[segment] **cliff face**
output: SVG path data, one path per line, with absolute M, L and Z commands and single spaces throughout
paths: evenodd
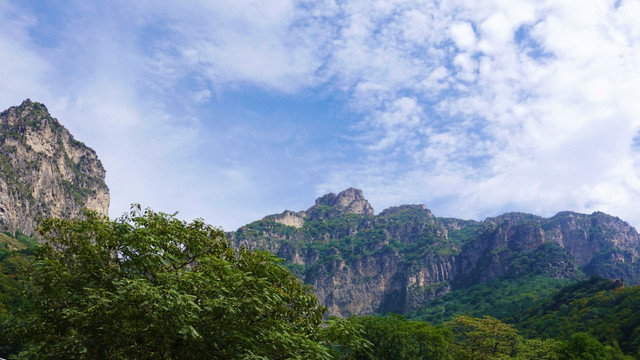
M 462 288 L 497 278 L 509 278 L 532 275 L 543 275 L 555 278 L 579 278 L 587 275 L 600 275 L 612 278 L 624 278 L 627 283 L 640 283 L 640 235 L 624 221 L 600 212 L 589 215 L 565 212 L 548 219 L 527 214 L 511 213 L 480 222 L 436 217 L 424 205 L 404 205 L 387 209 L 376 216 L 360 190 L 350 189 L 337 195 L 329 194 L 316 200 L 316 204 L 305 211 L 297 212 L 287 211 L 250 224 L 228 235 L 234 245 L 268 250 L 285 259 L 285 263 L 306 283 L 312 285 L 318 297 L 333 315 L 342 315 L 395 312 L 403 313 L 415 309 L 427 300 L 441 296 L 455 288 Z
M 79 215 L 85 207 L 107 216 L 109 203 L 109 192 L 105 182 L 105 171 L 94 150 L 78 141 L 51 115 L 43 104 L 32 102 L 28 99 L 19 106 L 12 107 L 0 113 L 0 230 L 13 232 L 19 230 L 26 234 L 31 234 L 41 219 L 47 217 L 74 217 Z

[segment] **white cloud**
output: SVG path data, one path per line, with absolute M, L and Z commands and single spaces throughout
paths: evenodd
M 476 42 L 476 36 L 474 31 L 470 23 L 466 22 L 455 22 L 450 26 L 451 36 L 452 40 L 454 41 L 457 47 L 463 50 L 467 50 L 472 49 Z
M 280 91 L 292 92 L 318 83 L 318 69 L 322 65 L 319 49 L 327 45 L 325 40 L 331 34 L 323 25 L 322 18 L 332 15 L 335 4 L 329 1 L 310 5 L 308 11 L 302 11 L 293 0 L 280 0 L 267 2 L 248 0 L 231 2 L 198 1 L 187 4 L 149 2 L 123 5 L 131 9 L 142 18 L 145 26 L 158 27 L 157 31 L 164 32 L 163 37 L 148 44 L 154 49 L 153 56 L 159 72 L 172 73 L 184 76 L 193 73 L 205 80 L 215 89 L 241 85 L 246 83 Z M 145 16 L 148 12 L 154 16 Z
M 482 35 L 479 47 L 483 52 L 492 54 L 502 49 L 507 43 L 513 39 L 514 33 L 512 25 L 506 15 L 500 11 L 492 15 L 480 24 Z
M 454 65 L 459 68 L 458 78 L 461 80 L 472 82 L 476 79 L 476 74 L 477 64 L 475 60 L 467 53 L 461 53 L 456 55 L 453 61 Z
M 45 89 L 42 84 L 46 77 L 46 73 L 49 69 L 47 62 L 31 47 L 24 45 L 30 43 L 29 30 L 37 25 L 36 19 L 31 16 L 22 13 L 18 7 L 7 1 L 0 0 L 0 47 L 0 86 L 0 104 L 17 105 L 23 100 L 29 97 L 43 96 Z
M 480 2 L 474 5 L 459 3 L 450 19 L 443 13 L 429 13 L 431 17 L 444 19 L 442 29 L 432 28 L 430 34 L 422 36 L 427 52 L 402 51 L 384 66 L 409 66 L 417 76 L 400 84 L 392 78 L 378 77 L 376 93 L 386 92 L 387 103 L 412 93 L 421 95 L 416 104 L 423 109 L 419 128 L 405 127 L 418 134 L 404 150 L 411 163 L 394 169 L 398 154 L 372 153 L 361 168 L 346 170 L 337 170 L 320 189 L 334 189 L 352 179 L 369 193 L 373 200 L 384 207 L 401 202 L 415 202 L 418 198 L 435 205 L 444 215 L 478 217 L 509 209 L 531 211 L 546 215 L 565 209 L 582 211 L 607 210 L 640 225 L 640 212 L 632 206 L 640 198 L 638 155 L 632 147 L 632 139 L 639 129 L 639 106 L 634 94 L 640 86 L 638 51 L 640 44 L 636 22 L 627 12 L 638 11 L 634 2 L 623 2 L 617 10 L 607 1 L 585 2 Z M 395 27 L 392 14 L 403 11 L 400 4 L 389 11 L 389 20 L 370 25 L 370 34 L 391 32 Z M 395 127 L 378 137 L 391 145 L 390 137 L 398 143 L 401 129 Z M 376 111 L 381 120 L 397 113 L 388 106 Z M 444 45 L 449 36 L 460 51 L 452 51 Z M 402 38 L 395 37 L 395 49 L 402 49 Z M 424 92 L 424 84 L 429 84 L 439 91 Z M 384 68 L 367 70 L 366 74 L 381 72 Z M 359 20 L 364 23 L 376 20 L 372 17 Z M 378 48 L 390 46 L 387 42 L 380 42 Z M 446 70 L 453 67 L 458 71 L 450 73 Z

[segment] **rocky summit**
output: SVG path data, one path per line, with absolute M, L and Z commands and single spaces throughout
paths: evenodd
M 304 211 L 286 211 L 249 224 L 228 235 L 234 246 L 268 250 L 285 259 L 285 264 L 306 283 L 311 285 L 331 315 L 347 316 L 353 314 L 384 313 L 388 312 L 405 313 L 449 292 L 496 279 L 512 279 L 527 276 L 544 276 L 556 279 L 579 279 L 591 275 L 599 275 L 614 279 L 622 279 L 628 284 L 640 283 L 640 237 L 634 228 L 619 218 L 598 212 L 589 215 L 571 212 L 561 212 L 549 219 L 522 213 L 510 213 L 480 221 L 436 217 L 425 205 L 405 205 L 389 208 L 376 215 L 360 189 L 348 189 L 338 194 L 327 194 L 317 199 L 315 205 Z
M 13 233 L 18 230 L 28 235 L 32 234 L 40 220 L 46 217 L 72 218 L 79 215 L 85 207 L 107 216 L 109 204 L 109 191 L 105 181 L 105 171 L 94 150 L 76 140 L 58 121 L 50 115 L 45 105 L 27 99 L 19 106 L 14 106 L 0 113 L 0 230 Z
M 350 188 L 337 194 L 329 193 L 315 200 L 315 205 L 305 211 L 295 212 L 288 210 L 278 215 L 273 215 L 266 218 L 281 224 L 298 228 L 302 228 L 306 220 L 310 221 L 337 218 L 346 214 L 373 215 L 374 211 L 372 207 L 366 199 L 360 189 Z

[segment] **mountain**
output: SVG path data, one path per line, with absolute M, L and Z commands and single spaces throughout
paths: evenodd
M 268 250 L 285 259 L 285 263 L 306 283 L 313 287 L 317 296 L 328 308 L 331 315 L 348 316 L 354 314 L 384 313 L 388 312 L 405 313 L 419 309 L 422 304 L 456 290 L 498 279 L 519 279 L 533 276 L 554 279 L 582 279 L 589 275 L 597 275 L 624 280 L 628 284 L 640 283 L 640 237 L 633 227 L 618 218 L 599 212 L 588 215 L 571 212 L 562 212 L 550 218 L 521 213 L 510 213 L 480 221 L 437 217 L 423 205 L 405 205 L 389 208 L 376 215 L 361 190 L 350 188 L 338 194 L 327 194 L 317 199 L 316 204 L 303 212 L 286 211 L 249 224 L 227 235 L 234 246 Z
M 50 115 L 45 105 L 27 99 L 19 106 L 14 106 L 0 113 L 0 231 L 12 233 L 19 231 L 29 235 L 33 233 L 39 221 L 45 217 L 61 217 L 68 218 L 79 216 L 85 207 L 107 216 L 109 203 L 109 191 L 105 181 L 105 171 L 94 150 L 76 140 L 58 121 Z

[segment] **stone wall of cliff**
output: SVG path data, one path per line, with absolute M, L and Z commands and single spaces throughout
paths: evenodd
M 85 207 L 104 215 L 108 215 L 109 199 L 109 191 L 105 181 L 105 171 L 94 150 L 78 141 L 54 118 L 50 115 L 45 105 L 27 99 L 19 106 L 12 107 L 4 111 L 0 115 L 0 230 L 12 232 L 19 230 L 28 235 L 33 233 L 39 221 L 46 217 L 74 217 L 80 215 Z
M 360 190 L 349 189 L 337 194 L 329 194 L 319 198 L 311 208 L 301 212 L 286 211 L 281 214 L 268 216 L 228 234 L 233 245 L 259 249 L 265 249 L 285 259 L 285 263 L 306 283 L 313 287 L 316 294 L 332 315 L 346 316 L 356 314 L 396 312 L 403 313 L 417 308 L 426 301 L 443 295 L 451 290 L 498 278 L 539 275 L 555 278 L 579 278 L 586 275 L 602 275 L 611 278 L 624 278 L 627 283 L 640 283 L 640 235 L 624 221 L 600 212 L 589 215 L 565 212 L 548 219 L 521 213 L 509 213 L 479 222 L 475 221 L 436 217 L 423 205 L 404 205 L 387 209 L 376 216 Z

